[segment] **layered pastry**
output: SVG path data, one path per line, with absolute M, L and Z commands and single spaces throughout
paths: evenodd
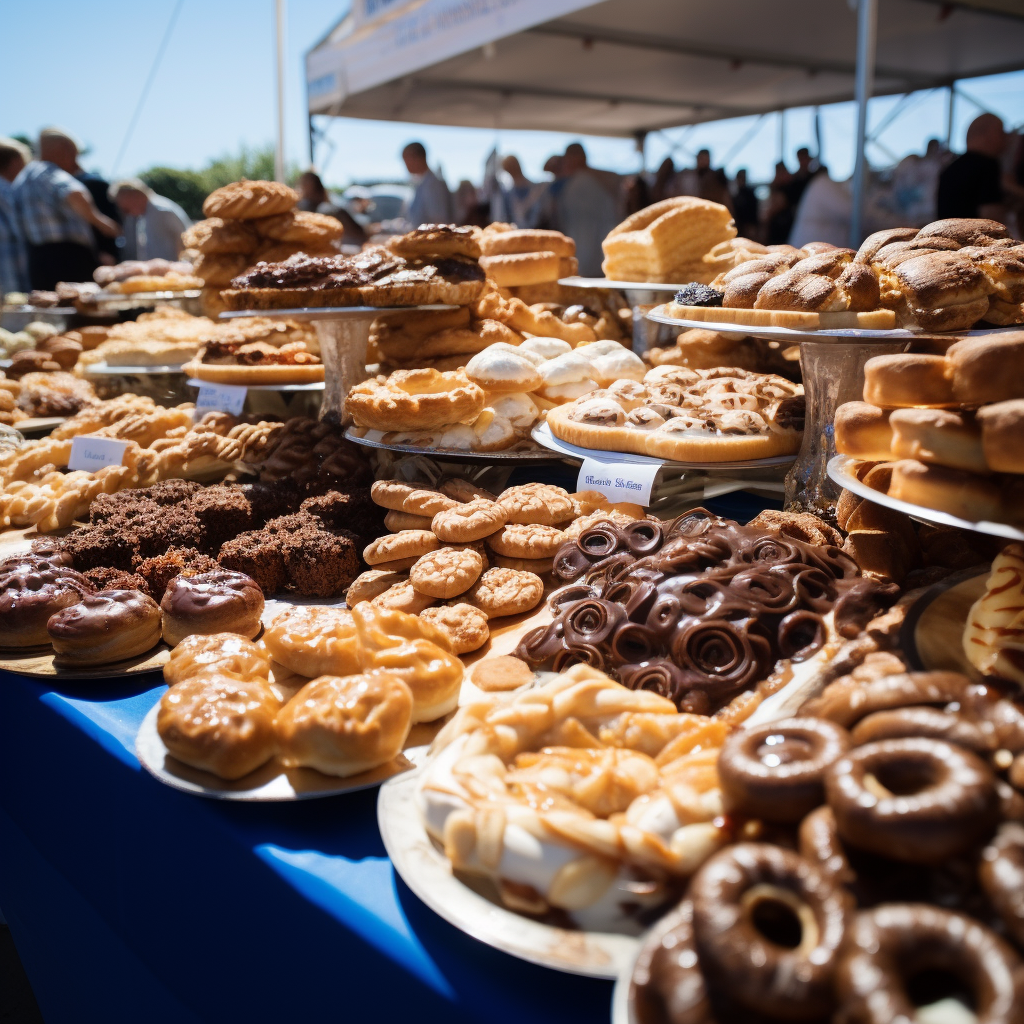
M 572 239 L 556 230 L 520 229 L 508 224 L 492 223 L 480 235 L 481 266 L 490 280 L 501 288 L 507 289 L 524 288 L 557 282 L 558 278 L 576 275 L 578 263 L 575 257 L 576 246 Z
M 276 347 L 265 342 L 209 341 L 200 348 L 195 360 L 181 367 L 184 372 L 195 378 L 216 383 L 226 383 L 238 385 L 261 384 L 301 384 L 324 381 L 324 367 L 318 354 L 311 352 L 305 342 L 292 342 Z
M 969 661 L 982 675 L 1010 680 L 1018 685 L 1024 685 L 1024 545 L 1010 544 L 993 560 L 986 584 L 985 591 L 970 608 L 963 636 L 963 647 Z
M 598 390 L 590 391 L 569 404 L 548 410 L 547 425 L 555 436 L 577 446 L 599 450 L 625 451 L 679 461 L 726 462 L 793 454 L 800 448 L 804 412 L 802 387 L 778 376 L 757 374 L 738 369 L 692 370 L 664 365 L 648 372 L 642 382 L 622 380 Z

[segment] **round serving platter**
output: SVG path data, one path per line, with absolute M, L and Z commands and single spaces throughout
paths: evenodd
M 762 469 L 787 466 L 794 462 L 796 455 L 786 455 L 763 459 L 720 463 L 705 462 L 697 463 L 673 461 L 634 453 L 589 449 L 573 445 L 554 436 L 548 424 L 544 422 L 534 426 L 530 434 L 537 443 L 553 451 L 578 460 L 589 458 L 599 462 L 625 462 L 638 464 L 663 466 L 667 469 L 697 470 L 709 472 L 734 472 L 739 470 Z
M 48 645 L 22 649 L 0 648 L 0 669 L 15 674 L 48 680 L 65 680 L 70 681 L 134 676 L 161 671 L 168 660 L 170 649 L 162 642 L 149 651 L 134 658 L 122 661 L 84 667 L 63 666 L 55 665 L 55 656 L 52 648 Z
M 32 417 L 20 421 L 13 426 L 17 430 L 24 436 L 30 436 L 37 437 L 47 434 L 65 422 L 68 417 Z
M 89 375 L 144 375 L 167 374 L 183 374 L 182 364 L 154 365 L 109 365 L 104 362 L 96 362 L 83 367 L 82 373 Z
M 344 778 L 327 775 L 310 768 L 285 768 L 276 756 L 259 768 L 238 780 L 225 780 L 205 771 L 185 765 L 170 754 L 159 735 L 156 724 L 160 706 L 159 702 L 150 709 L 140 727 L 136 740 L 136 753 L 142 766 L 164 784 L 185 792 L 213 799 L 254 802 L 273 802 L 302 800 L 337 795 L 372 788 L 401 773 L 407 772 L 414 767 L 414 761 L 404 752 L 391 761 L 372 770 Z M 421 741 L 415 746 L 409 745 L 410 752 L 427 750 Z
M 377 307 L 367 306 L 337 307 L 305 307 L 286 309 L 252 310 L 222 312 L 218 319 L 227 320 L 243 317 L 258 317 L 276 319 L 325 320 L 366 319 L 389 313 L 417 311 L 439 311 L 455 309 L 459 307 L 449 304 L 428 304 L 426 305 Z
M 450 923 L 481 942 L 532 963 L 570 973 L 606 979 L 615 978 L 624 964 L 635 958 L 637 939 L 629 935 L 564 929 L 517 914 L 482 896 L 453 875 L 449 860 L 433 844 L 424 827 L 414 799 L 419 772 L 411 772 L 384 783 L 378 796 L 378 823 L 386 851 L 401 878 L 425 904 Z
M 947 513 L 893 498 L 868 486 L 858 479 L 852 471 L 859 461 L 846 456 L 838 454 L 828 462 L 827 469 L 828 475 L 835 483 L 855 494 L 877 504 L 906 514 L 917 520 L 934 525 L 951 526 L 984 534 L 1014 540 L 1024 540 L 1024 531 L 1008 524 L 983 521 L 973 521 L 960 518 Z
M 538 450 L 522 449 L 482 452 L 465 449 L 455 449 L 393 444 L 382 442 L 383 431 L 369 431 L 364 435 L 360 435 L 357 431 L 362 428 L 348 427 L 345 432 L 345 437 L 354 443 L 368 447 L 387 450 L 407 454 L 416 454 L 431 457 L 493 461 L 530 461 L 537 460 L 556 461 L 561 457 L 556 453 L 548 450 Z
M 243 384 L 237 385 L 245 388 L 249 391 L 292 392 L 304 392 L 323 391 L 326 385 L 324 381 L 303 384 Z M 185 382 L 188 386 L 196 388 L 214 384 L 214 382 L 206 381 L 196 378 L 190 378 Z M 217 382 L 221 384 L 226 382 Z
M 198 299 L 201 295 L 201 290 L 197 288 L 191 288 L 180 290 L 169 290 L 142 292 L 123 292 L 101 291 L 88 296 L 83 301 L 86 305 L 101 305 L 109 307 L 126 304 L 139 303 L 163 302 L 179 299 Z
M 617 280 L 601 278 L 590 278 L 579 276 L 558 279 L 558 284 L 569 287 L 588 289 L 621 290 L 636 290 L 658 292 L 676 293 L 686 285 L 663 283 Z
M 648 319 L 658 323 L 685 328 L 697 328 L 724 334 L 739 334 L 748 336 L 790 339 L 794 341 L 841 342 L 855 341 L 862 343 L 918 340 L 934 336 L 947 337 L 952 335 L 903 328 L 885 329 L 841 328 L 811 330 L 765 325 L 736 324 L 726 322 L 686 319 L 671 316 L 664 312 L 665 306 L 661 304 L 646 314 Z M 951 332 L 958 338 L 985 336 L 1020 329 L 1012 326 L 986 328 L 961 332 Z

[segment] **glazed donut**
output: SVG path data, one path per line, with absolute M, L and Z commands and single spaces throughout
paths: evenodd
M 1024 474 L 1024 445 L 1020 442 L 1024 434 L 1024 399 L 1015 399 L 994 404 L 979 409 L 976 418 L 981 430 L 981 443 L 987 468 L 992 472 Z
M 279 712 L 275 724 L 279 756 L 285 767 L 310 767 L 332 776 L 347 777 L 368 771 L 390 761 L 399 754 L 410 730 L 413 700 L 409 687 L 398 677 L 383 671 L 344 677 L 322 676 L 307 683 Z
M 916 408 L 894 410 L 889 418 L 892 434 L 891 453 L 897 459 L 914 459 L 927 464 L 933 464 L 978 473 L 985 473 L 988 469 L 982 443 L 981 432 L 971 418 L 950 410 Z
M 50 617 L 62 609 L 78 602 L 94 591 L 94 587 L 84 576 L 72 570 L 43 563 L 21 561 L 0 575 L 0 647 L 18 648 L 47 644 L 51 641 L 46 627 Z
M 502 288 L 507 288 L 538 284 L 559 279 L 560 259 L 556 253 L 549 251 L 534 252 L 484 256 L 480 258 L 480 265 L 489 278 Z
M 999 915 L 1014 941 L 1020 946 L 1024 946 L 1024 827 L 1018 822 L 1004 822 L 990 844 L 982 851 L 979 869 L 979 880 L 992 905 Z
M 484 231 L 480 247 L 484 256 L 489 256 L 543 252 L 551 252 L 560 257 L 573 257 L 576 253 L 576 245 L 572 239 L 558 231 L 541 229 L 515 229 L 501 232 Z
M 845 843 L 895 860 L 936 865 L 973 847 L 994 824 L 999 807 L 992 770 L 972 752 L 940 740 L 919 737 L 877 741 L 854 749 L 830 766 L 825 777 L 826 798 L 835 816 L 840 837 Z
M 1024 331 L 1014 331 L 1002 334 L 964 339 L 950 346 L 945 357 L 951 379 L 953 394 L 957 402 L 967 406 L 979 406 L 1024 397 L 1021 382 L 1024 378 Z
M 275 752 L 276 743 L 273 726 L 280 704 L 265 680 L 246 681 L 216 674 L 203 675 L 174 684 L 161 698 L 157 720 L 157 732 L 172 755 L 184 763 L 230 780 L 241 778 L 267 761 Z
M 917 407 L 944 407 L 957 405 L 950 380 L 945 376 L 946 364 L 945 356 L 900 353 L 872 357 L 864 364 L 864 401 L 876 406 L 892 408 Z
M 262 590 L 249 576 L 226 568 L 189 576 L 179 574 L 169 582 L 159 605 L 163 615 L 162 630 L 163 638 L 172 648 L 190 635 L 198 634 L 235 633 L 248 639 L 255 637 L 261 630 L 261 618 L 265 603 Z
M 1004 506 L 999 485 L 990 477 L 942 466 L 930 465 L 914 460 L 905 459 L 892 464 L 892 474 L 888 490 L 889 497 L 949 514 L 970 521 L 1001 521 L 1004 517 Z
M 693 903 L 686 899 L 675 909 L 658 921 L 645 939 L 636 961 L 630 983 L 631 1019 L 640 1024 L 714 1024 L 713 1012 L 696 951 L 693 930 Z
M 830 807 L 824 805 L 809 813 L 798 826 L 798 849 L 800 854 L 838 884 L 849 886 L 856 881 L 856 876 L 850 865 L 849 861 L 838 834 L 835 817 Z
M 790 718 L 733 732 L 722 748 L 718 763 L 719 776 L 727 804 L 733 811 L 770 821 L 796 822 L 824 801 L 823 779 L 826 768 L 845 753 L 851 744 L 846 730 L 825 719 L 811 718 Z
M 351 389 L 345 401 L 346 412 L 358 426 L 385 431 L 422 429 L 475 420 L 483 409 L 485 402 L 484 390 L 459 371 L 442 372 L 434 369 L 397 370 L 389 376 L 380 376 L 357 385 Z
M 891 458 L 892 430 L 889 423 L 890 411 L 865 402 L 848 402 L 838 407 L 835 414 L 834 431 L 837 452 L 865 461 L 887 461 Z
M 1016 1024 L 1021 1018 L 1021 1008 L 1024 1004 L 1024 973 L 1019 956 L 996 934 L 970 917 L 928 905 L 889 903 L 858 914 L 848 932 L 847 943 L 836 969 L 836 987 L 845 1020 L 859 1024 L 889 1024 L 919 1020 L 918 1007 L 908 993 L 908 982 L 928 971 L 953 977 L 965 985 L 973 997 L 973 1015 L 978 1024 Z
M 915 705 L 932 704 L 944 705 L 956 701 L 962 701 L 970 685 L 969 678 L 958 673 L 942 671 L 888 674 L 870 680 L 847 675 L 828 685 L 820 696 L 809 701 L 801 709 L 804 715 L 826 718 L 848 729 L 853 727 L 858 721 L 874 712 Z
M 718 852 L 702 866 L 692 880 L 688 894 L 693 902 L 693 931 L 702 971 L 710 986 L 724 992 L 743 1009 L 785 1019 L 812 1019 L 827 1015 L 833 1005 L 832 978 L 850 914 L 850 897 L 808 861 L 788 850 L 766 844 L 742 843 Z
M 163 669 L 164 680 L 170 686 L 187 679 L 209 674 L 216 674 L 245 680 L 269 678 L 270 664 L 268 653 L 262 644 L 257 644 L 234 633 L 219 633 L 210 635 L 193 635 L 185 638 L 171 651 L 168 662 Z
M 910 706 L 891 710 L 879 711 L 865 717 L 855 726 L 851 733 L 854 745 L 858 746 L 881 740 L 918 736 L 938 739 L 964 747 L 984 757 L 996 748 L 996 740 L 992 729 L 958 715 L 933 708 Z
M 58 611 L 47 621 L 47 631 L 55 652 L 55 664 L 68 666 L 105 664 L 135 657 L 149 651 L 159 643 L 161 630 L 161 609 L 151 597 L 137 590 L 104 590 L 86 596 L 81 600 Z

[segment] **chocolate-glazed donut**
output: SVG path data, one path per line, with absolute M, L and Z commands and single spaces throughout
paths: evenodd
M 979 844 L 988 836 L 999 810 L 992 770 L 972 752 L 940 740 L 921 737 L 885 740 L 860 746 L 832 764 L 825 773 L 826 800 L 834 812 L 840 837 L 849 845 L 900 861 L 936 865 Z
M 970 721 L 957 714 L 930 707 L 919 707 L 914 706 L 876 712 L 860 720 L 851 733 L 855 746 L 884 739 L 921 736 L 939 739 L 965 747 L 984 757 L 995 749 L 996 743 L 993 729 L 985 729 L 985 724 Z
M 153 648 L 161 639 L 161 615 L 159 607 L 151 597 L 136 590 L 104 590 L 85 596 L 82 600 L 55 613 L 48 621 L 47 630 L 56 655 L 55 663 L 73 665 L 95 665 L 116 662 L 137 656 Z
M 49 537 L 43 537 L 32 541 L 31 554 L 54 566 L 66 567 L 70 568 L 73 563 L 70 553 L 64 550 L 60 540 Z M 0 562 L 0 574 L 5 570 Z
M 54 613 L 81 600 L 95 590 L 87 579 L 76 571 L 39 562 L 31 556 L 18 556 L 23 559 L 0 575 L 0 647 L 17 648 L 48 644 L 47 622 Z
M 791 1020 L 819 1018 L 829 1012 L 833 1004 L 832 977 L 852 905 L 851 897 L 809 862 L 793 852 L 765 844 L 743 843 L 723 850 L 704 863 L 691 882 L 689 895 L 693 903 L 693 932 L 703 974 L 710 988 L 728 993 L 732 1000 L 750 1012 Z
M 1000 827 L 992 842 L 982 851 L 979 867 L 979 880 L 992 905 L 1002 920 L 1009 934 L 1019 947 L 1024 947 L 1024 826 L 1016 822 L 1005 822 Z
M 234 633 L 251 639 L 259 633 L 264 602 L 263 594 L 256 582 L 244 573 L 220 569 L 191 576 L 181 575 L 173 578 L 166 589 L 160 605 L 163 616 L 163 639 L 173 647 L 188 635 L 209 635 L 215 633 Z
M 850 729 L 861 719 L 874 712 L 915 705 L 935 704 L 942 705 L 961 700 L 970 683 L 967 677 L 955 672 L 935 671 L 905 673 L 868 680 L 862 680 L 847 676 L 828 685 L 820 696 L 808 702 L 802 709 L 805 714 L 829 719 Z
M 948 981 L 956 980 L 969 991 L 977 1024 L 1020 1024 L 1024 1017 L 1024 968 L 1015 952 L 991 930 L 967 916 L 927 905 L 892 903 L 856 915 L 836 971 L 836 984 L 845 1022 L 852 1024 L 885 1024 L 917 1020 L 917 1001 L 935 1001 L 935 994 L 924 993 L 915 1001 L 908 990 L 916 980 L 939 976 Z
M 749 816 L 775 822 L 797 822 L 824 801 L 824 777 L 826 769 L 849 749 L 851 742 L 846 730 L 826 720 L 811 718 L 791 718 L 739 730 L 726 740 L 718 760 L 718 771 L 723 791 L 730 809 Z
M 839 837 L 834 815 L 830 807 L 824 805 L 810 812 L 799 825 L 798 834 L 798 849 L 801 855 L 838 884 L 850 885 L 855 881 L 856 877 Z
M 645 939 L 635 964 L 630 984 L 631 1024 L 716 1024 L 695 947 L 693 931 L 693 904 L 686 900 L 657 923 Z

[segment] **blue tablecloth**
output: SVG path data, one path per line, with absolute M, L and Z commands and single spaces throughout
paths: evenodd
M 428 910 L 401 882 L 386 856 L 376 825 L 376 790 L 298 803 L 250 805 L 199 799 L 164 786 L 142 769 L 134 755 L 134 734 L 164 690 L 159 674 L 52 687 L 31 679 L 0 671 L 0 903 L 47 1024 L 170 1024 L 340 1021 L 553 1024 L 606 1024 L 612 985 L 526 964 L 469 938 Z M 748 495 L 731 495 L 714 510 L 746 520 L 766 504 Z

